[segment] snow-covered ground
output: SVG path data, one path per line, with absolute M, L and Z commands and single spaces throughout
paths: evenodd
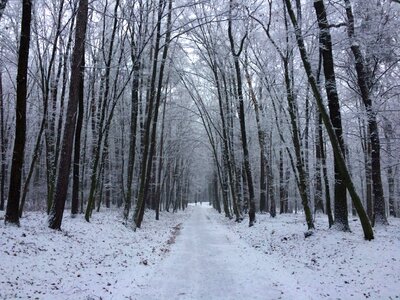
M 258 251 L 265 254 L 266 258 L 280 263 L 280 267 L 288 272 L 297 282 L 298 288 L 313 294 L 312 299 L 319 299 L 323 298 L 332 299 L 400 299 L 400 219 L 389 218 L 390 226 L 374 228 L 375 237 L 374 241 L 365 241 L 359 221 L 355 218 L 350 218 L 351 233 L 345 233 L 327 229 L 327 216 L 317 216 L 315 224 L 317 229 L 312 236 L 305 238 L 303 233 L 307 230 L 304 215 L 278 215 L 275 219 L 266 214 L 258 214 L 256 226 L 248 228 L 247 220 L 239 224 L 218 215 L 219 222 L 224 225 Z M 308 299 L 300 291 L 297 299 Z
M 4 216 L 2 211 L 0 217 L 0 299 L 123 299 L 130 296 L 137 287 L 141 285 L 156 266 L 168 253 L 173 243 L 174 227 L 183 222 L 189 215 L 190 207 L 187 211 L 174 214 L 162 212 L 160 216 L 160 221 L 154 221 L 154 212 L 146 212 L 145 218 L 141 228 L 135 232 L 127 226 L 123 225 L 121 212 L 113 211 L 94 213 L 91 223 L 87 223 L 82 216 L 72 219 L 68 216 L 63 217 L 62 231 L 55 231 L 48 228 L 46 221 L 47 217 L 44 213 L 28 212 L 21 222 L 21 228 L 4 226 Z
M 203 204 L 175 214 L 162 212 L 160 221 L 154 221 L 154 214 L 147 211 L 142 228 L 136 232 L 122 224 L 121 212 L 111 211 L 95 214 L 90 225 L 80 217 L 75 219 L 65 218 L 62 232 L 47 229 L 45 214 L 29 213 L 21 221 L 21 228 L 5 227 L 0 214 L 0 299 L 139 299 L 143 300 L 178 299 L 364 299 L 398 299 L 400 295 L 400 219 L 390 219 L 391 226 L 375 229 L 375 241 L 365 241 L 358 221 L 351 219 L 352 233 L 342 233 L 327 229 L 326 217 L 316 217 L 317 231 L 305 240 L 303 232 L 307 230 L 303 215 L 279 215 L 274 220 L 267 215 L 257 215 L 257 224 L 249 229 L 246 220 L 239 224 L 225 218 Z

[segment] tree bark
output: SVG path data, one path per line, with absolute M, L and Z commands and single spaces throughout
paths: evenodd
M 395 138 L 393 127 L 390 121 L 385 119 L 384 122 L 384 134 L 386 142 L 386 150 L 388 158 L 387 174 L 388 182 L 388 189 L 389 195 L 388 199 L 389 207 L 389 215 L 390 215 L 396 218 L 397 214 L 395 206 L 396 202 L 395 195 L 395 174 L 393 166 L 393 148 L 392 150 L 394 136 Z
M 339 142 L 343 157 L 345 157 L 345 147 L 343 137 L 343 133 L 339 101 L 339 97 L 337 91 L 336 79 L 334 67 L 332 45 L 332 41 L 325 6 L 323 0 L 314 1 L 314 6 L 320 31 L 319 35 L 320 49 L 323 60 L 323 68 L 325 79 L 325 88 L 328 100 L 329 113 L 331 122 L 335 130 L 336 137 Z M 335 158 L 334 165 L 335 182 L 334 189 L 334 225 L 338 230 L 349 231 L 348 214 L 346 190 L 346 186 L 342 175 L 339 170 L 338 162 Z
M 155 103 L 153 113 L 151 134 L 149 151 L 146 170 L 146 180 L 144 192 L 144 199 L 146 199 L 149 194 L 150 178 L 152 177 L 153 161 L 154 156 L 156 151 L 156 139 L 157 129 L 159 110 L 161 98 L 163 91 L 165 70 L 167 58 L 170 42 L 171 37 L 172 15 L 172 0 L 168 0 L 168 9 L 167 18 L 166 31 L 161 62 L 159 67 L 158 86 L 156 92 Z M 143 219 L 144 211 L 144 205 L 142 205 L 141 210 L 139 216 L 135 216 L 135 224 L 140 226 Z M 179 183 L 179 188 L 182 189 L 181 183 Z
M 147 99 L 145 127 L 144 127 L 142 144 L 143 148 L 141 160 L 140 175 L 140 183 L 137 202 L 135 207 L 133 219 L 135 224 L 135 228 L 140 228 L 142 220 L 142 211 L 144 214 L 144 210 L 146 195 L 146 185 L 149 178 L 147 178 L 147 168 L 149 168 L 148 161 L 150 149 L 152 121 L 153 117 L 153 111 L 155 110 L 156 82 L 158 63 L 158 57 L 160 49 L 161 31 L 161 23 L 163 14 L 164 0 L 159 0 L 155 41 L 152 71 L 150 82 L 149 94 Z
M 9 223 L 19 225 L 19 203 L 21 194 L 22 172 L 24 165 L 24 157 L 26 133 L 26 115 L 28 67 L 30 42 L 31 16 L 32 5 L 31 0 L 23 0 L 21 29 L 18 60 L 17 81 L 16 110 L 16 119 L 15 136 L 11 167 L 10 182 L 7 206 L 5 217 L 5 224 Z
M 354 57 L 355 63 L 355 68 L 357 76 L 357 81 L 365 108 L 369 132 L 369 137 L 371 145 L 372 188 L 374 197 L 374 214 L 372 222 L 374 224 L 388 225 L 386 214 L 385 201 L 382 184 L 380 158 L 380 145 L 379 132 L 376 117 L 376 112 L 373 107 L 370 91 L 372 77 L 370 73 L 367 69 L 364 56 L 361 51 L 359 43 L 355 40 L 354 18 L 351 5 L 350 0 L 344 0 L 348 22 L 347 21 L 348 30 L 347 30 L 350 41 L 350 47 Z
M 314 229 L 311 210 L 309 206 L 309 198 L 307 186 L 308 179 L 304 164 L 304 159 L 301 152 L 301 146 L 300 137 L 296 112 L 297 111 L 296 104 L 293 93 L 291 79 L 289 73 L 288 59 L 287 56 L 284 60 L 285 83 L 286 89 L 286 95 L 288 104 L 288 108 L 290 117 L 290 121 L 292 129 L 292 139 L 295 152 L 296 160 L 296 169 L 298 173 L 298 178 L 297 183 L 299 191 L 300 196 L 304 210 L 306 218 L 307 225 L 309 230 Z M 296 210 L 297 212 L 297 205 Z
M 6 165 L 7 167 L 6 155 L 7 145 L 5 135 L 4 111 L 4 105 L 3 84 L 2 69 L 0 69 L 0 142 L 1 146 L 0 149 L 1 153 L 0 158 L 0 172 L 1 176 L 0 187 L 0 211 L 4 211 L 5 199 L 5 193 L 6 171 Z
M 100 121 L 98 125 L 98 134 L 97 141 L 96 145 L 94 149 L 94 158 L 92 171 L 91 178 L 91 183 L 90 188 L 85 215 L 85 220 L 89 222 L 92 212 L 95 207 L 95 201 L 96 191 L 98 184 L 98 175 L 100 178 L 100 173 L 98 172 L 99 166 L 101 159 L 101 146 L 103 143 L 103 137 L 108 134 L 104 129 L 104 125 L 106 117 L 106 109 L 108 105 L 110 90 L 110 82 L 111 64 L 113 55 L 114 45 L 118 20 L 117 15 L 120 0 L 116 0 L 114 10 L 114 20 L 112 29 L 111 38 L 108 51 L 108 55 L 105 64 L 105 74 L 103 79 L 105 84 L 103 97 L 102 98 L 102 102 L 98 105 L 102 105 L 101 110 L 99 108 L 98 113 L 101 111 L 100 117 Z
M 247 56 L 246 54 L 245 75 L 249 90 L 250 98 L 253 104 L 256 118 L 257 131 L 260 150 L 260 211 L 264 212 L 268 210 L 266 206 L 267 198 L 267 177 L 270 166 L 268 166 L 268 160 L 266 152 L 266 133 L 261 124 L 260 113 L 262 109 L 259 104 L 255 93 L 250 75 L 248 70 L 247 61 Z M 269 185 L 272 183 L 268 181 Z
M 7 4 L 8 0 L 0 0 L 0 22 L 1 20 L 2 17 Z
M 72 55 L 69 95 L 69 99 L 62 143 L 61 153 L 58 171 L 58 176 L 56 186 L 54 201 L 50 212 L 49 221 L 49 228 L 61 230 L 62 220 L 69 182 L 69 176 L 71 165 L 72 148 L 73 144 L 79 99 L 80 83 L 82 64 L 85 48 L 85 40 L 88 17 L 88 0 L 80 0 L 77 15 L 75 34 L 75 43 Z
M 305 46 L 301 30 L 298 25 L 291 4 L 290 0 L 285 0 L 285 4 L 287 8 L 291 21 L 295 30 L 296 38 L 302 61 L 315 99 L 323 121 L 328 133 L 332 145 L 335 158 L 339 163 L 340 170 L 345 180 L 346 186 L 352 198 L 361 222 L 364 233 L 364 238 L 371 241 L 374 237 L 372 228 L 364 209 L 361 200 L 356 191 L 350 176 L 338 141 L 332 124 L 331 124 L 329 116 L 325 109 L 322 97 L 316 80 L 313 74 L 311 66 Z
M 253 226 L 255 221 L 255 198 L 253 182 L 248 146 L 246 130 L 246 124 L 244 107 L 244 103 L 242 81 L 242 77 L 240 68 L 239 57 L 242 51 L 244 41 L 247 36 L 247 34 L 243 37 L 239 49 L 236 53 L 235 47 L 234 40 L 232 32 L 232 16 L 231 16 L 233 5 L 233 0 L 230 0 L 230 15 L 228 21 L 228 33 L 231 51 L 233 57 L 236 76 L 237 83 L 236 87 L 237 91 L 237 95 L 239 104 L 238 111 L 240 123 L 240 128 L 242 145 L 244 164 L 249 195 L 249 212 L 248 210 L 249 218 L 249 227 Z
M 85 57 L 84 53 L 82 57 L 82 62 L 79 83 L 79 93 L 78 114 L 75 132 L 74 151 L 73 174 L 72 196 L 71 203 L 71 214 L 75 215 L 79 213 L 79 200 L 80 178 L 80 166 L 81 144 L 81 135 L 83 122 L 84 112 L 84 79 Z M 80 200 L 83 201 L 83 199 Z

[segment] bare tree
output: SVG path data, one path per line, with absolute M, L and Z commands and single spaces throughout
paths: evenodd
M 314 76 L 305 46 L 302 33 L 297 21 L 291 5 L 290 0 L 285 0 L 285 4 L 287 8 L 291 21 L 295 30 L 296 38 L 302 61 L 315 99 L 323 121 L 328 133 L 333 149 L 335 158 L 339 163 L 341 173 L 345 180 L 346 186 L 351 196 L 360 219 L 364 233 L 365 240 L 372 240 L 374 237 L 372 228 L 364 209 L 361 200 L 356 191 L 352 180 L 349 173 L 338 141 L 328 114 L 324 106 L 322 96 L 318 87 L 317 82 Z
M 2 71 L 0 68 L 0 141 L 1 145 L 0 152 L 1 150 L 0 159 L 0 172 L 1 176 L 0 181 L 0 210 L 3 211 L 5 202 L 5 192 L 6 172 L 6 164 L 7 166 L 6 156 L 7 144 L 5 134 L 5 130 L 4 109 L 4 105 L 3 82 L 3 78 Z
M 77 15 L 75 34 L 75 43 L 72 55 L 71 75 L 69 93 L 69 99 L 62 143 L 61 153 L 58 171 L 58 175 L 54 200 L 50 213 L 49 220 L 49 227 L 53 229 L 61 229 L 61 225 L 62 221 L 69 182 L 69 177 L 71 165 L 71 161 L 73 144 L 76 122 L 80 91 L 82 64 L 85 48 L 85 40 L 88 17 L 88 0 L 80 0 Z
M 366 65 L 365 58 L 361 50 L 360 46 L 355 37 L 354 18 L 351 5 L 350 0 L 344 0 L 347 18 L 347 31 L 350 42 L 350 47 L 354 57 L 354 62 L 357 75 L 357 81 L 360 91 L 361 97 L 365 107 L 368 127 L 368 133 L 371 145 L 371 168 L 372 172 L 371 176 L 372 180 L 372 186 L 374 198 L 374 209 L 373 224 L 376 223 L 385 225 L 388 224 L 385 208 L 385 201 L 383 191 L 381 175 L 380 150 L 380 144 L 379 131 L 376 116 L 376 112 L 373 106 L 371 94 L 372 75 Z
M 244 43 L 247 37 L 247 33 L 242 37 L 239 48 L 236 52 L 235 42 L 232 31 L 232 19 L 233 1 L 231 0 L 230 1 L 228 25 L 228 34 L 232 56 L 233 56 L 235 71 L 236 78 L 236 82 L 237 96 L 239 104 L 238 111 L 240 123 L 240 129 L 244 163 L 244 170 L 245 172 L 249 195 L 249 227 L 253 226 L 255 221 L 255 197 L 254 190 L 252 173 L 251 169 L 247 138 L 246 129 L 246 124 L 244 107 L 244 103 L 241 71 L 239 59 L 241 52 L 242 52 Z
M 21 191 L 22 175 L 22 171 L 24 163 L 24 158 L 26 134 L 26 115 L 28 68 L 28 64 L 30 44 L 31 20 L 32 3 L 31 0 L 24 0 L 22 8 L 22 18 L 18 61 L 17 84 L 16 109 L 16 121 L 14 147 L 11 168 L 11 176 L 6 213 L 5 218 L 5 223 L 10 223 L 19 225 L 19 206 Z
M 314 1 L 314 6 L 320 31 L 319 35 L 320 47 L 320 51 L 322 54 L 323 68 L 325 79 L 325 88 L 328 100 L 328 103 L 331 122 L 335 130 L 336 137 L 339 142 L 341 150 L 344 157 L 345 149 L 341 117 L 339 102 L 339 98 L 337 90 L 336 77 L 334 67 L 332 45 L 332 41 L 330 33 L 329 24 L 325 7 L 323 0 Z M 334 225 L 340 230 L 349 231 L 348 214 L 346 190 L 344 179 L 339 170 L 338 160 L 335 160 L 334 167 L 335 176 L 334 195 Z

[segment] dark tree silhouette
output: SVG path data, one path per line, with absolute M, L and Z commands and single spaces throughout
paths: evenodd
M 29 53 L 30 43 L 31 15 L 32 5 L 31 0 L 23 0 L 22 16 L 18 63 L 17 84 L 16 107 L 16 121 L 14 145 L 12 158 L 10 187 L 9 188 L 7 207 L 5 218 L 5 223 L 11 223 L 19 225 L 19 204 L 21 192 L 22 172 L 24 161 L 26 126 L 26 108 L 27 86 L 27 76 Z

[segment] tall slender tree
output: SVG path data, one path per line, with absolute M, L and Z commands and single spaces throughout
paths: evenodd
M 345 149 L 339 101 L 337 89 L 336 78 L 334 67 L 332 44 L 332 39 L 330 33 L 330 26 L 327 17 L 324 1 L 322 0 L 314 0 L 314 6 L 317 17 L 318 24 L 320 32 L 319 37 L 320 50 L 322 54 L 323 68 L 325 79 L 325 88 L 328 100 L 330 119 L 335 131 L 336 136 L 339 143 L 344 157 Z M 334 226 L 340 230 L 349 231 L 348 214 L 346 190 L 346 186 L 342 175 L 339 170 L 338 160 L 335 160 L 334 165 L 335 182 L 334 189 Z
M 240 123 L 240 128 L 244 165 L 244 170 L 246 177 L 247 184 L 249 196 L 249 204 L 248 202 L 249 210 L 248 212 L 249 216 L 249 227 L 253 226 L 255 221 L 255 196 L 253 183 L 253 179 L 250 161 L 246 129 L 246 125 L 244 103 L 241 69 L 239 59 L 241 53 L 243 49 L 244 43 L 247 37 L 247 33 L 242 37 L 239 48 L 240 49 L 236 50 L 234 38 L 232 30 L 232 20 L 233 0 L 230 0 L 229 6 L 228 30 L 228 34 L 231 52 L 233 57 L 235 70 L 236 80 L 236 89 L 238 101 L 238 111 Z
M 62 220 L 69 182 L 69 177 L 71 165 L 73 143 L 76 123 L 81 81 L 82 64 L 85 48 L 85 41 L 88 18 L 88 0 L 80 0 L 76 18 L 75 39 L 75 43 L 72 55 L 71 73 L 70 77 L 69 98 L 65 123 L 58 173 L 54 200 L 49 217 L 49 227 L 53 229 L 61 229 Z
M 5 223 L 10 223 L 19 225 L 19 206 L 21 191 L 22 175 L 22 171 L 24 164 L 24 158 L 26 134 L 26 115 L 28 67 L 30 43 L 31 23 L 31 18 L 32 4 L 31 0 L 24 0 L 22 8 L 22 17 L 20 38 L 18 62 L 17 81 L 16 110 L 16 117 L 15 136 L 11 168 L 11 177 L 8 196 L 7 208 L 5 218 Z
M 0 210 L 3 212 L 5 203 L 5 189 L 6 171 L 6 167 L 7 163 L 6 158 L 6 153 L 7 145 L 5 135 L 4 109 L 4 105 L 3 84 L 3 80 L 2 71 L 0 68 L 0 145 L 1 143 L 0 150 L 0 187 Z
M 374 210 L 373 223 L 386 225 L 388 223 L 386 215 L 386 208 L 381 175 L 380 150 L 380 144 L 379 131 L 377 121 L 376 111 L 373 105 L 371 91 L 373 78 L 371 73 L 367 67 L 365 58 L 361 50 L 360 45 L 356 40 L 354 22 L 354 17 L 350 0 L 344 0 L 347 19 L 347 31 L 350 42 L 350 46 L 354 59 L 355 68 L 357 76 L 357 81 L 363 103 L 365 107 L 368 127 L 368 132 L 371 145 L 371 169 L 372 187 L 374 199 Z
M 83 54 L 82 58 L 81 73 L 80 71 L 79 92 L 78 114 L 75 132 L 74 147 L 73 175 L 72 197 L 71 202 L 71 215 L 73 216 L 79 213 L 79 203 L 80 173 L 80 167 L 81 145 L 81 136 L 84 114 L 84 75 L 85 59 L 85 55 Z M 83 201 L 83 199 L 80 200 Z

